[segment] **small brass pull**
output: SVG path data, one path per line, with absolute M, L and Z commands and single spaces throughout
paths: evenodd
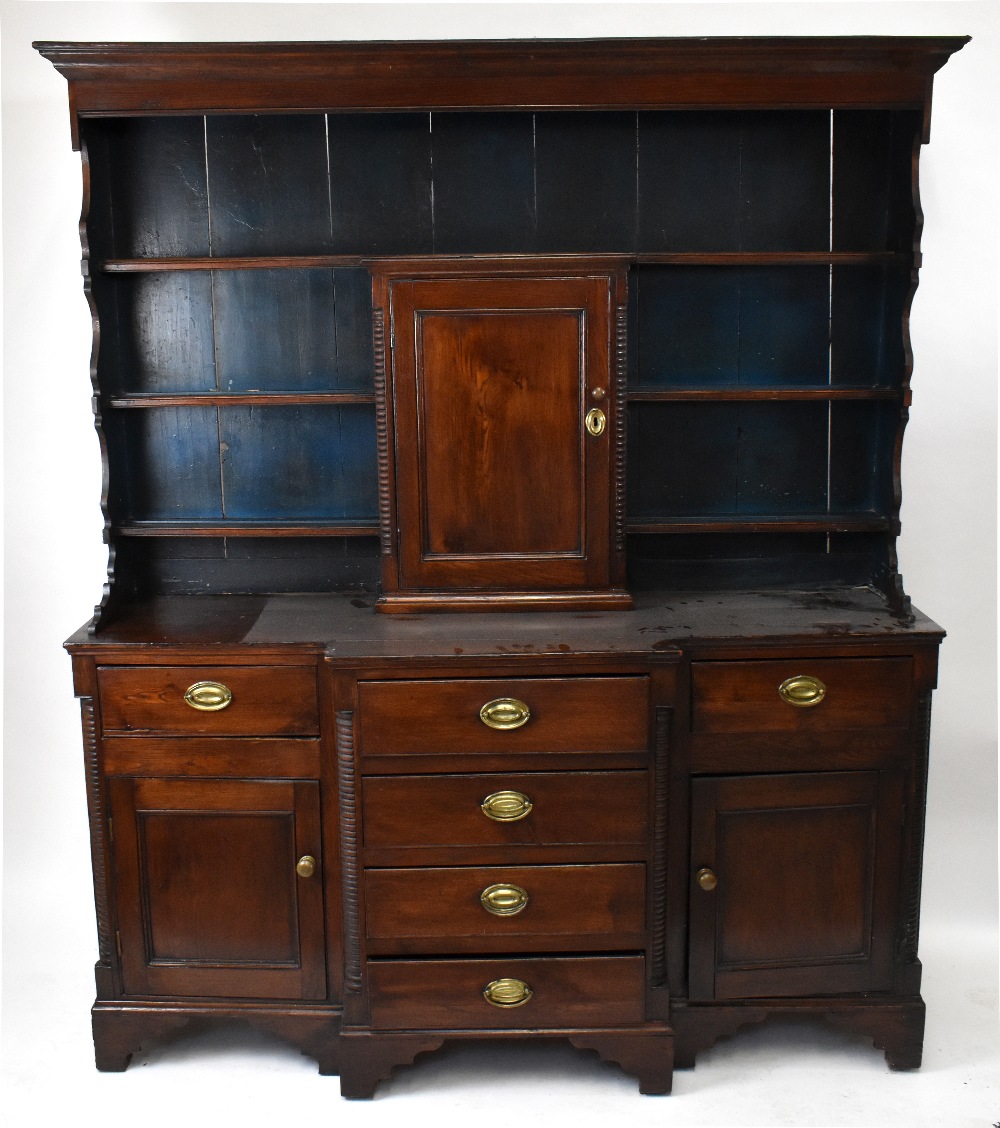
M 591 436 L 598 437 L 604 432 L 606 425 L 606 417 L 603 411 L 598 408 L 593 408 L 587 412 L 585 419 L 585 425 L 587 430 Z
M 514 978 L 502 978 L 491 982 L 483 989 L 483 996 L 488 1003 L 499 1008 L 513 1008 L 521 1006 L 529 1001 L 533 993 L 531 989 L 524 981 Z
M 778 688 L 778 692 L 781 699 L 790 705 L 803 708 L 816 706 L 823 700 L 826 694 L 826 685 L 816 677 L 808 675 L 798 675 L 785 679 Z
M 191 685 L 184 694 L 184 701 L 192 708 L 201 711 L 219 711 L 229 706 L 232 700 L 232 694 L 228 687 L 221 683 L 212 681 L 200 681 Z
M 313 876 L 316 870 L 316 859 L 310 855 L 305 855 L 297 861 L 295 868 L 297 875 L 303 878 L 309 878 Z
M 481 893 L 480 899 L 483 906 L 489 913 L 499 916 L 510 916 L 517 915 L 527 906 L 529 898 L 527 892 L 521 887 L 511 884 L 496 884 L 488 887 Z
M 508 698 L 498 698 L 484 704 L 481 709 L 479 715 L 482 722 L 489 727 L 498 730 L 511 730 L 519 728 L 528 722 L 531 716 L 529 706 L 518 699 Z
M 717 876 L 710 868 L 704 867 L 697 872 L 696 879 L 701 889 L 707 892 L 711 892 L 716 889 L 718 882 Z
M 500 791 L 491 794 L 484 799 L 481 805 L 481 810 L 487 818 L 499 822 L 514 822 L 524 818 L 531 812 L 533 804 L 527 796 L 517 791 Z

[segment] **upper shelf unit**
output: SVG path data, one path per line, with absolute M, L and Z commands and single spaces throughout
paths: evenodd
M 70 80 L 75 139 L 85 148 L 87 284 L 96 313 L 95 392 L 108 463 L 107 524 L 120 591 L 321 590 L 374 578 L 377 559 L 377 430 L 369 262 L 394 258 L 598 255 L 627 265 L 627 512 L 632 578 L 651 571 L 657 582 L 760 578 L 892 583 L 899 518 L 899 448 L 909 397 L 908 310 L 919 262 L 916 159 L 926 128 L 931 76 L 964 39 L 869 39 L 599 41 L 472 44 L 42 45 L 40 49 Z

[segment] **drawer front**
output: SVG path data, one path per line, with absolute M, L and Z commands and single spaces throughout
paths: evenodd
M 372 1024 L 379 1029 L 457 1029 L 564 1028 L 639 1023 L 644 1019 L 644 961 L 642 956 L 615 956 L 535 959 L 520 958 L 496 960 L 374 960 L 367 965 Z
M 837 730 L 907 729 L 911 712 L 912 686 L 912 661 L 908 658 L 838 659 L 783 659 L 774 661 L 701 661 L 692 663 L 692 732 L 704 734 L 738 732 L 813 733 Z
M 226 736 L 237 735 L 317 735 L 319 731 L 316 674 L 313 666 L 203 667 L 103 667 L 97 671 L 103 730 L 112 733 L 155 733 Z M 196 704 L 216 706 L 228 696 L 229 700 L 219 708 L 196 708 Z M 195 690 L 199 683 L 208 683 L 206 688 Z
M 373 869 L 366 872 L 367 929 L 371 954 L 442 951 L 485 951 L 591 947 L 624 948 L 642 946 L 645 923 L 645 866 L 640 864 Z M 494 911 L 483 905 L 486 898 Z
M 360 743 L 363 756 L 456 753 L 531 753 L 589 751 L 618 752 L 645 750 L 648 740 L 648 679 L 644 677 L 602 677 L 486 680 L 430 680 L 366 682 L 360 684 Z M 485 708 L 494 724 L 516 723 L 516 727 L 493 728 L 481 716 Z
M 645 772 L 589 772 L 368 777 L 362 784 L 364 843 L 370 847 L 537 844 L 542 845 L 585 844 L 642 844 L 646 830 L 646 773 Z

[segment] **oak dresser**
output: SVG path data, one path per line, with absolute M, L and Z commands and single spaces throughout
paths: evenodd
M 197 1020 L 244 1019 L 301 1046 L 349 1097 L 369 1097 L 393 1068 L 452 1039 L 561 1038 L 621 1065 L 646 1093 L 669 1093 L 673 1073 L 721 1036 L 774 1015 L 814 1015 L 871 1038 L 895 1070 L 919 1066 L 924 1022 L 917 943 L 930 710 L 941 630 L 911 606 L 897 570 L 901 441 L 910 405 L 909 309 L 919 265 L 918 153 L 928 137 L 931 77 L 965 41 L 954 37 L 292 44 L 36 44 L 69 81 L 74 143 L 84 159 L 83 283 L 94 318 L 93 404 L 103 462 L 108 581 L 93 619 L 67 642 L 81 704 L 99 945 L 93 1025 L 98 1069 L 122 1070 L 143 1041 Z

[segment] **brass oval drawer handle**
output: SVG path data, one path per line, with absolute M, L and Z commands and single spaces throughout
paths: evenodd
M 524 981 L 514 978 L 502 978 L 491 982 L 483 989 L 483 996 L 488 1003 L 499 1008 L 513 1008 L 521 1006 L 529 1001 L 533 993 L 531 989 Z
M 487 818 L 499 822 L 511 822 L 518 821 L 524 818 L 531 812 L 533 804 L 527 796 L 517 791 L 499 791 L 486 796 L 481 805 L 481 810 Z
M 585 417 L 585 427 L 589 434 L 594 437 L 598 437 L 604 432 L 606 425 L 606 417 L 604 412 L 598 408 L 592 408 L 587 413 Z
M 310 855 L 304 855 L 298 861 L 295 867 L 297 875 L 303 878 L 309 878 L 313 876 L 316 871 L 316 859 Z
M 718 884 L 717 876 L 709 867 L 704 867 L 697 872 L 696 879 L 701 889 L 707 892 L 711 892 L 715 890 Z
M 826 694 L 826 687 L 822 681 L 812 675 L 797 675 L 785 679 L 778 688 L 778 693 L 782 700 L 790 705 L 803 708 L 816 706 L 823 700 Z
M 498 698 L 488 702 L 482 706 L 479 715 L 482 722 L 490 728 L 498 730 L 511 730 L 519 728 L 527 723 L 531 715 L 528 705 L 518 699 L 510 698 Z
M 482 891 L 480 898 L 482 905 L 489 913 L 499 916 L 510 916 L 517 915 L 527 906 L 529 899 L 527 891 L 517 885 L 509 884 L 493 884 Z
M 200 681 L 191 685 L 184 694 L 184 700 L 191 708 L 201 711 L 219 711 L 229 706 L 232 700 L 232 694 L 228 687 L 221 683 L 212 681 Z

